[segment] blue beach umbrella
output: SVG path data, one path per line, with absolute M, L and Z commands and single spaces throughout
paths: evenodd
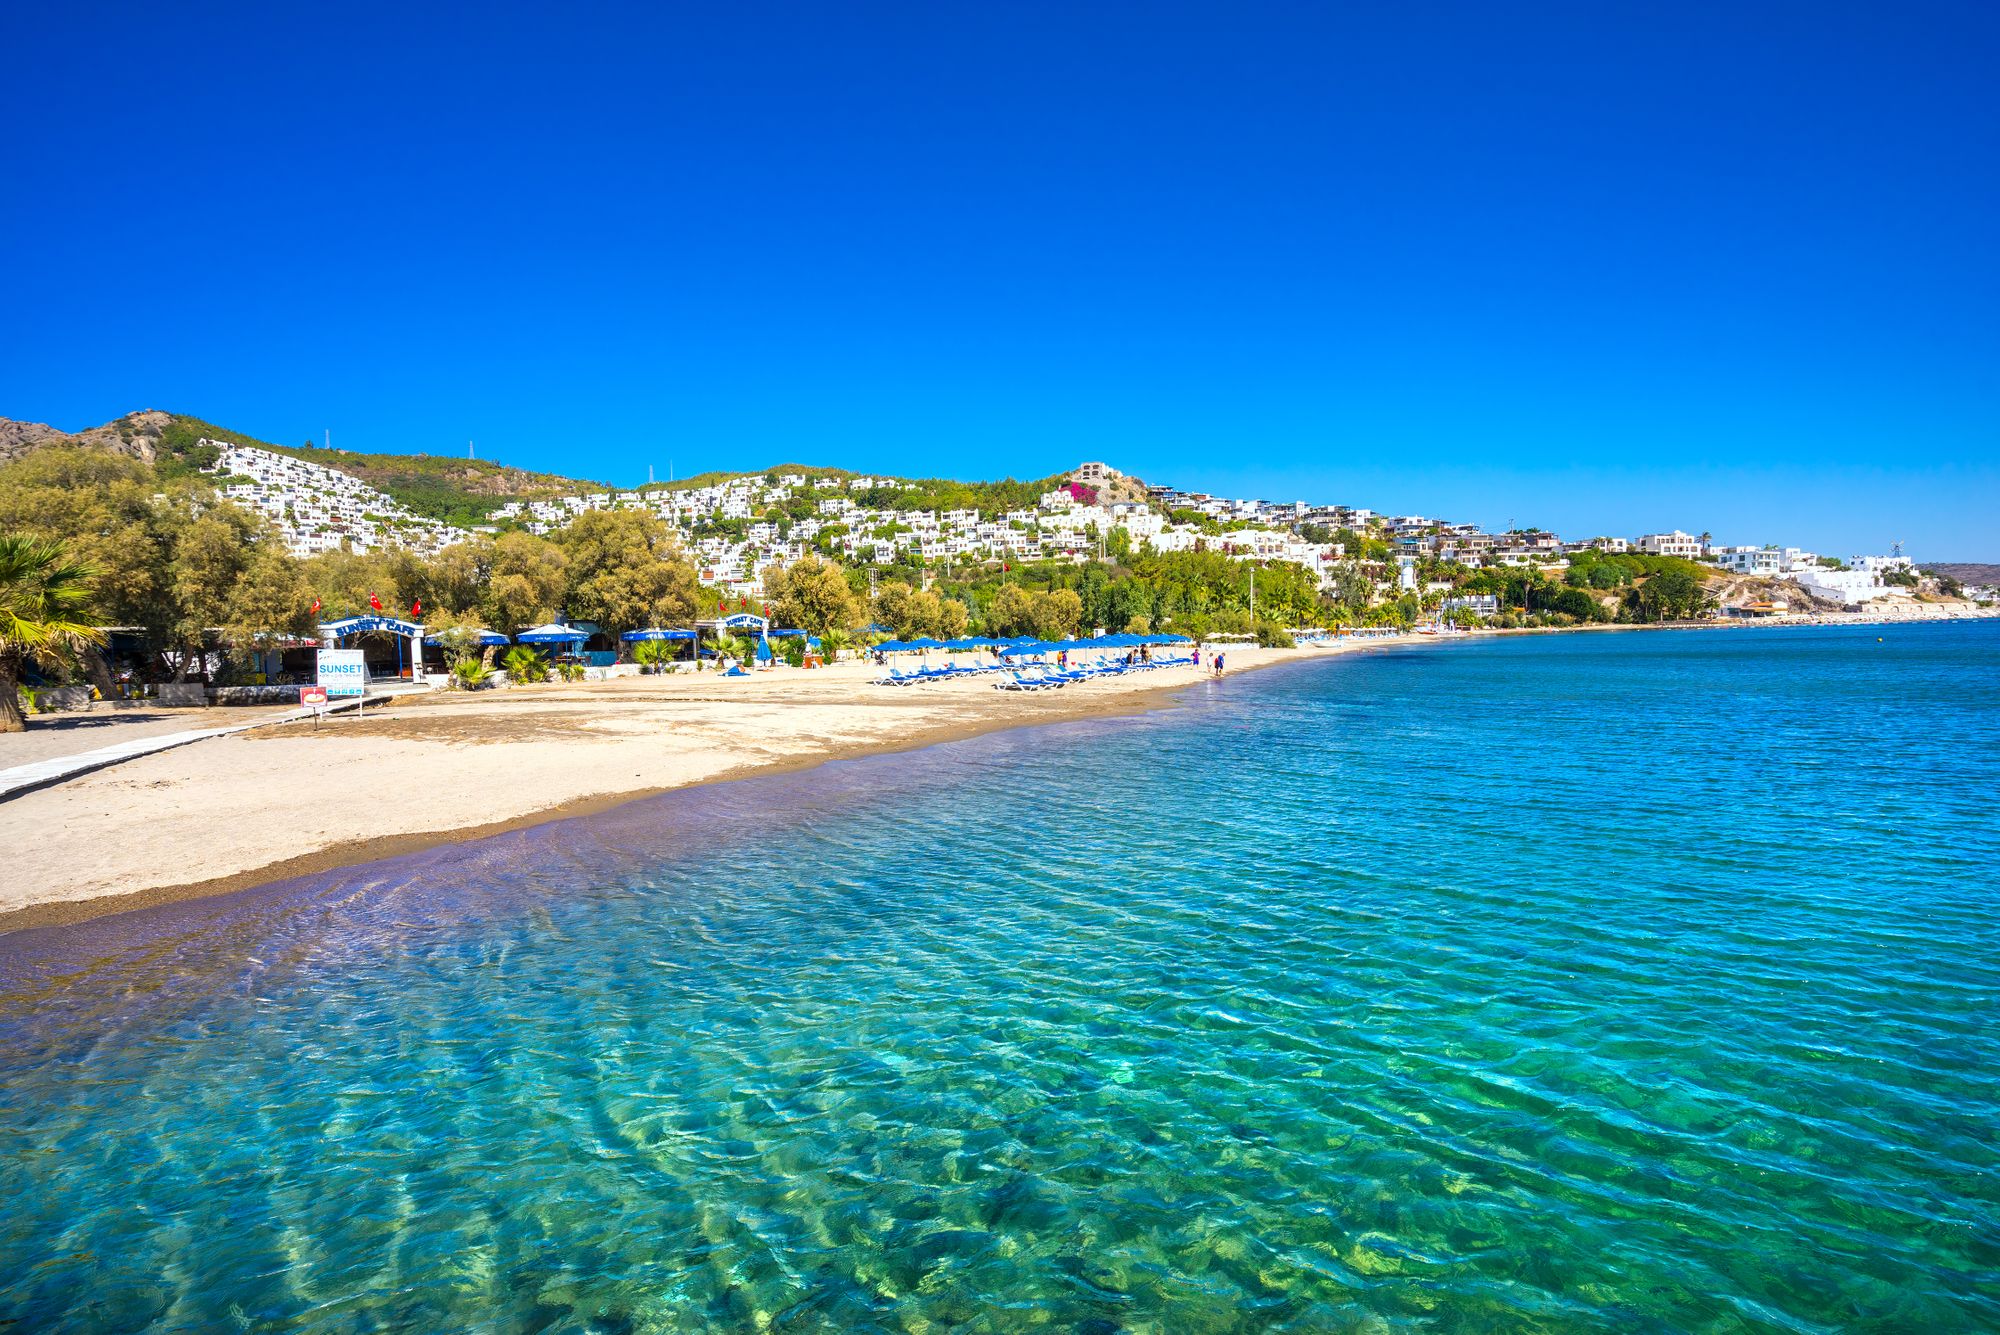
M 555 623 L 551 623 L 520 632 L 516 638 L 523 644 L 579 644 L 589 639 L 589 634 L 576 628 Z

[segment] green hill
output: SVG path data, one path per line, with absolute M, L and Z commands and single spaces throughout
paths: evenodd
M 492 511 L 510 502 L 605 491 L 607 484 L 517 468 L 485 460 L 421 454 L 385 454 L 273 443 L 192 416 L 147 410 L 74 434 L 43 425 L 0 419 L 0 462 L 32 449 L 61 444 L 114 450 L 150 462 L 165 478 L 213 468 L 221 453 L 211 441 L 266 450 L 342 471 L 379 489 L 419 514 L 464 527 L 486 522 Z M 1013 509 L 1032 508 L 1042 493 L 1065 482 L 1063 474 L 1037 480 L 968 482 L 938 478 L 909 479 L 832 467 L 788 463 L 749 472 L 713 471 L 633 488 L 641 492 L 684 491 L 740 478 L 802 473 L 810 479 L 812 495 L 840 494 L 868 506 L 894 511 L 975 509 L 989 516 Z M 852 491 L 846 485 L 863 475 L 893 484 Z
M 461 525 L 482 524 L 493 510 L 509 502 L 604 490 L 604 484 L 515 468 L 490 461 L 444 456 L 366 453 L 313 446 L 285 446 L 248 436 L 193 417 L 174 415 L 160 437 L 162 452 L 192 467 L 208 467 L 214 462 L 214 449 L 197 444 L 204 439 L 264 449 L 342 471 L 380 489 L 415 512 L 445 522 Z

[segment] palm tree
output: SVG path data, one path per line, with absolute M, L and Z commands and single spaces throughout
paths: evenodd
M 28 663 L 38 661 L 53 667 L 73 662 L 84 647 L 104 643 L 103 631 L 82 619 L 91 601 L 91 569 L 69 561 L 62 543 L 11 535 L 0 536 L 0 733 L 26 730 L 19 691 L 22 672 Z

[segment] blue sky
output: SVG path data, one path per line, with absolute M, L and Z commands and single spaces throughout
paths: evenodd
M 0 214 L 0 414 L 81 428 L 143 406 L 185 411 L 267 438 L 379 450 L 461 451 L 606 480 L 793 461 L 965 477 L 1044 475 L 1091 457 L 1186 487 L 1617 534 L 1670 526 L 1847 552 L 1903 540 L 1925 558 L 2000 559 L 2000 94 L 2000 9 L 1988 4 L 1853 4 L 1775 5 L 708 5 L 473 7 L 425 16 L 385 7 L 15 7 L 1 22 L 0 155 L 11 202 Z

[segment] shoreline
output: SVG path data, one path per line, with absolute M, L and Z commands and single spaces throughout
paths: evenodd
M 808 770 L 830 762 L 906 752 L 1012 729 L 1129 716 L 1179 707 L 1180 694 L 1217 680 L 1204 670 L 1167 670 L 1170 679 L 1103 682 L 1113 690 L 1070 687 L 1058 692 L 1019 695 L 989 691 L 986 681 L 958 682 L 957 687 L 976 687 L 1000 704 L 971 716 L 924 722 L 909 730 L 844 741 L 825 741 L 786 755 L 744 758 L 676 782 L 618 786 L 581 794 L 489 820 L 457 821 L 435 827 L 334 840 L 313 848 L 208 877 L 92 893 L 58 895 L 0 908 L 0 938 L 16 932 L 67 926 L 168 904 L 231 895 L 282 881 L 593 814 L 669 792 L 767 775 Z M 1227 678 L 1285 664 L 1302 664 L 1346 654 L 1431 643 L 1413 635 L 1290 651 L 1226 647 Z M 470 706 L 528 707 L 576 698 L 577 687 L 551 686 L 506 693 L 496 699 L 472 698 Z M 941 686 L 895 688 L 864 685 L 861 689 L 891 696 L 908 689 L 917 704 L 933 706 L 968 693 Z M 41 792 L 0 807 L 0 837 L 6 837 L 11 807 L 27 807 Z M 43 793 L 68 797 L 109 770 Z M 703 688 L 718 679 L 690 676 L 679 680 Z M 870 665 L 844 663 L 841 668 L 865 668 L 864 681 L 879 671 Z M 802 679 L 789 677 L 768 685 L 792 686 Z M 658 682 L 659 678 L 623 678 L 621 682 Z M 325 733 L 338 734 L 342 725 L 329 723 Z M 1258 655 L 1247 663 L 1238 659 L 1246 652 Z M 398 722 L 410 716 L 404 712 L 390 716 Z
M 1025 696 L 991 691 L 983 680 L 900 689 L 867 685 L 876 669 L 853 662 L 815 673 L 733 689 L 708 676 L 620 678 L 614 683 L 529 688 L 499 695 L 422 697 L 356 728 L 333 722 L 320 734 L 289 732 L 290 752 L 328 744 L 365 751 L 333 760 L 336 766 L 366 767 L 415 738 L 435 748 L 476 756 L 487 746 L 526 748 L 553 723 L 572 759 L 600 741 L 564 714 L 605 709 L 614 724 L 635 707 L 652 709 L 658 726 L 637 733 L 638 743 L 667 741 L 685 729 L 673 715 L 690 705 L 710 706 L 731 749 L 699 744 L 671 756 L 686 763 L 631 782 L 612 778 L 612 765 L 598 764 L 576 791 L 486 820 L 464 803 L 414 827 L 369 834 L 351 828 L 273 836 L 269 827 L 294 809 L 265 788 L 238 802 L 236 829 L 258 828 L 265 854 L 210 876 L 168 880 L 132 863 L 170 866 L 190 850 L 185 827 L 162 832 L 117 806 L 122 792 L 195 789 L 196 808 L 179 810 L 180 825 L 204 826 L 199 794 L 205 772 L 266 761 L 256 750 L 287 731 L 276 725 L 79 779 L 0 806 L 0 837 L 19 848 L 27 831 L 55 817 L 63 831 L 125 817 L 125 855 L 99 859 L 114 885 L 98 890 L 72 876 L 33 896 L 13 894 L 0 901 L 0 934 L 63 927 L 165 904 L 225 896 L 282 881 L 601 812 L 662 793 L 762 775 L 807 770 L 832 761 L 909 751 L 1015 728 L 1125 716 L 1181 707 L 1183 692 L 1217 680 L 1202 670 L 1165 670 L 1166 680 L 1117 680 Z M 1860 627 L 1981 619 L 1977 616 L 1863 617 L 1498 629 L 1434 637 L 1408 634 L 1281 651 L 1225 646 L 1230 676 L 1351 653 L 1582 631 L 1709 630 L 1811 626 Z M 821 714 L 853 715 L 843 735 L 805 735 L 804 744 L 774 750 L 741 743 L 759 714 L 795 706 L 811 725 L 826 726 Z M 282 785 L 291 775 L 288 755 L 274 758 L 268 780 Z M 212 845 L 212 832 L 200 830 L 191 851 L 197 859 Z M 297 761 L 320 768 L 331 758 L 302 753 Z M 487 778 L 504 782 L 506 766 L 489 764 Z M 778 699 L 751 693 L 775 687 L 787 693 Z M 440 772 L 439 757 L 432 755 L 424 775 Z

